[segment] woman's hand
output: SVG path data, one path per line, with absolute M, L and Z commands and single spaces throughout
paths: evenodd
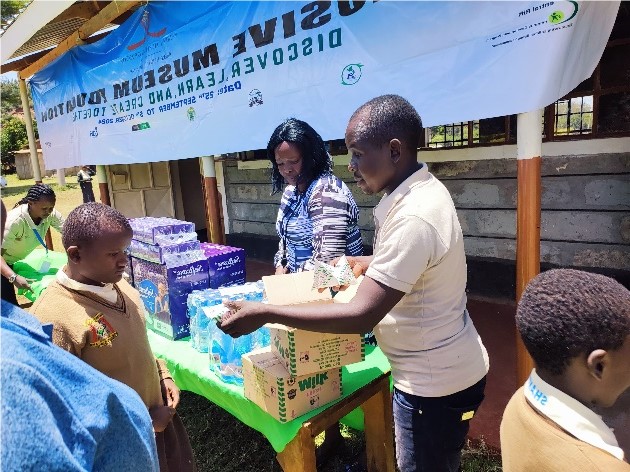
M 231 336 L 237 338 L 241 336 L 252 332 L 264 325 L 268 321 L 265 316 L 265 304 L 255 302 L 237 301 L 224 301 L 224 304 L 230 311 L 222 316 L 221 320 L 217 324 L 220 329 Z
M 373 256 L 345 256 L 352 270 L 355 277 L 357 278 L 364 275 L 373 259 Z M 341 291 L 347 289 L 348 285 L 343 286 L 339 286 L 331 287 L 332 290 L 336 291 Z M 335 267 L 341 258 L 341 257 L 334 259 L 328 264 Z M 326 289 L 324 288 L 318 289 L 320 293 Z
M 35 279 L 28 279 L 22 276 L 18 275 L 15 280 L 14 279 L 13 285 L 19 289 L 24 289 L 28 291 L 32 291 L 30 284 L 31 283 L 35 281 Z
M 288 268 L 280 265 L 276 268 L 275 275 L 280 275 L 289 273 L 288 272 Z

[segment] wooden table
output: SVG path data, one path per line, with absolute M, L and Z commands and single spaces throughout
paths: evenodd
M 193 349 L 187 340 L 171 341 L 149 331 L 149 341 L 155 355 L 165 360 L 176 384 L 183 390 L 191 391 L 205 397 L 242 422 L 262 433 L 276 451 L 278 460 L 285 472 L 312 472 L 316 470 L 314 437 L 339 421 L 356 429 L 364 429 L 369 472 L 394 472 L 393 421 L 390 388 L 390 366 L 380 349 L 366 345 L 366 361 L 342 367 L 344 391 L 342 398 L 285 423 L 279 422 L 255 404 L 244 397 L 243 387 L 224 383 L 210 370 L 208 354 L 201 354 Z
M 368 472 L 394 472 L 393 417 L 390 390 L 390 374 L 383 374 L 341 401 L 331 406 L 303 423 L 295 438 L 277 456 L 278 461 L 285 472 L 316 472 L 315 437 L 356 408 L 361 407 L 364 413 L 364 421 Z

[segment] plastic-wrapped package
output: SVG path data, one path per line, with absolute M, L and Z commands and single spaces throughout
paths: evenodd
M 143 217 L 128 219 L 133 231 L 133 238 L 140 241 L 154 245 L 159 243 L 155 239 L 161 235 L 177 235 L 183 233 L 195 233 L 195 227 L 194 223 L 175 219 L 162 217 L 158 218 L 154 217 Z

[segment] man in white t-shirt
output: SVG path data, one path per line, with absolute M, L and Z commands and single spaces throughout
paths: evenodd
M 420 117 L 408 101 L 396 95 L 385 95 L 369 101 L 352 115 L 346 131 L 346 144 L 352 156 L 349 167 L 362 191 L 367 194 L 386 193 L 374 211 L 376 232 L 373 256 L 348 258 L 355 274 L 366 273 L 351 303 L 298 307 L 287 307 L 239 302 L 226 303 L 231 312 L 222 318 L 220 326 L 229 335 L 238 336 L 252 331 L 268 321 L 313 331 L 337 333 L 364 333 L 373 329 L 379 345 L 391 364 L 394 383 L 393 404 L 397 462 L 400 471 L 457 471 L 469 423 L 484 397 L 485 379 L 488 369 L 487 353 L 466 310 L 466 264 L 462 232 L 452 200 L 447 190 L 428 170 L 426 164 L 417 161 L 417 147 L 422 130 Z

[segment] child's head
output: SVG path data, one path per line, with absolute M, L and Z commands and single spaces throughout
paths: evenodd
M 525 345 L 536 364 L 536 368 L 543 377 L 560 379 L 566 393 L 586 404 L 609 406 L 630 386 L 630 291 L 612 279 L 602 275 L 567 269 L 558 269 L 541 273 L 529 283 L 517 307 L 516 324 Z
M 370 100 L 355 111 L 348 124 L 345 137 L 346 145 L 352 156 L 349 169 L 354 175 L 358 185 L 363 192 L 370 194 L 392 190 L 387 188 L 396 180 L 401 169 L 417 163 L 417 149 L 422 131 L 422 122 L 417 112 L 407 100 L 397 95 L 383 95 Z
M 68 256 L 68 267 L 72 278 L 80 282 L 92 284 L 97 283 L 114 283 L 120 281 L 127 264 L 127 249 L 130 244 L 133 233 L 127 218 L 117 210 L 109 206 L 94 202 L 81 205 L 74 209 L 68 216 L 63 227 L 62 241 Z
M 29 213 L 32 219 L 39 221 L 49 216 L 52 212 L 56 203 L 56 197 L 55 193 L 50 186 L 43 184 L 36 184 L 29 189 L 26 196 L 16 203 L 16 207 L 23 204 L 27 204 Z

